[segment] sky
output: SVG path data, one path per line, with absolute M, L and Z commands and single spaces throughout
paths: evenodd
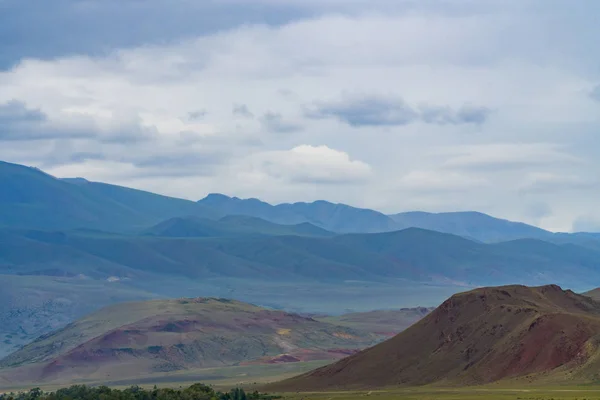
M 213 192 L 242 197 L 255 197 L 274 203 L 323 199 L 392 213 L 419 209 L 434 212 L 474 210 L 559 231 L 600 230 L 600 57 L 599 0 L 95 0 L 0 0 L 0 160 L 35 166 L 59 177 L 82 177 L 194 200 Z

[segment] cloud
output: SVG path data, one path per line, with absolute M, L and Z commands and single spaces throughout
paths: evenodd
M 586 190 L 597 187 L 597 179 L 587 179 L 581 176 L 564 174 L 559 172 L 533 172 L 527 174 L 518 188 L 524 193 L 553 193 L 563 191 L 575 191 Z
M 444 168 L 461 169 L 492 169 L 496 171 L 507 169 L 522 169 L 528 167 L 536 167 L 546 165 L 575 165 L 580 164 L 584 161 L 576 156 L 571 154 L 559 145 L 548 143 L 525 143 L 521 144 L 503 143 L 496 143 L 492 144 L 471 145 L 456 147 L 448 147 L 440 151 L 438 155 L 445 157 L 445 161 L 441 162 Z
M 485 122 L 489 114 L 489 108 L 464 105 L 454 111 L 451 107 L 425 105 L 416 109 L 408 104 L 402 98 L 392 97 L 374 96 L 352 96 L 336 102 L 317 103 L 305 109 L 305 116 L 312 119 L 321 119 L 334 118 L 353 127 L 392 126 L 402 126 L 418 122 L 441 125 L 451 124 L 455 125 L 466 124 L 475 124 L 479 125 Z
M 265 129 L 269 132 L 278 133 L 291 133 L 299 131 L 303 129 L 302 125 L 297 123 L 285 121 L 281 114 L 269 111 L 264 114 L 260 119 L 261 123 Z
M 240 116 L 246 118 L 254 118 L 254 114 L 251 112 L 246 104 L 235 104 L 233 107 L 232 113 L 237 116 Z
M 24 58 L 37 58 L 48 59 L 75 54 L 101 55 L 114 48 L 131 48 L 153 43 L 175 42 L 184 38 L 210 34 L 248 24 L 256 23 L 276 26 L 313 14 L 309 9 L 301 8 L 294 4 L 273 3 L 266 6 L 263 1 L 228 1 L 223 2 L 175 0 L 168 2 L 161 0 L 134 1 L 128 0 L 72 0 L 36 1 L 33 7 L 18 0 L 3 0 L 0 24 L 3 28 L 2 51 L 0 55 L 0 69 L 14 65 Z
M 591 215 L 585 215 L 581 216 L 578 216 L 573 222 L 572 226 L 571 231 L 576 232 L 600 232 L 600 220 L 597 216 Z
M 456 110 L 452 110 L 450 107 L 430 106 L 420 106 L 420 116 L 422 121 L 426 123 L 443 125 L 448 124 L 456 125 L 467 124 L 472 124 L 481 125 L 486 121 L 490 113 L 489 109 L 485 107 L 481 107 L 465 105 Z
M 595 100 L 600 102 L 600 85 L 598 85 L 592 89 L 590 93 L 590 97 Z
M 368 164 L 361 161 L 351 159 L 347 153 L 324 146 L 301 145 L 286 151 L 274 151 L 257 155 L 254 160 L 256 166 L 255 169 L 274 179 L 286 181 L 297 184 L 353 184 L 363 182 L 371 177 L 371 168 Z
M 16 100 L 12 100 L 4 104 L 0 104 L 0 141 L 32 141 L 47 139 L 53 139 L 59 137 L 79 138 L 90 136 L 87 132 L 71 129 L 64 130 L 49 123 L 47 115 L 39 109 L 28 108 L 26 103 Z
M 398 188 L 421 193 L 426 192 L 436 193 L 445 192 L 463 192 L 468 189 L 481 188 L 490 184 L 485 178 L 471 176 L 457 172 L 438 170 L 414 170 L 403 176 L 397 181 Z
M 188 118 L 193 121 L 203 119 L 208 113 L 208 111 L 204 109 L 200 110 L 193 111 L 188 113 Z
M 401 99 L 394 99 L 369 96 L 367 97 L 346 99 L 338 102 L 320 103 L 315 104 L 312 109 L 307 109 L 305 114 L 308 118 L 319 119 L 334 118 L 349 125 L 354 127 L 371 126 L 389 126 L 406 125 L 418 120 L 419 116 L 416 112 Z

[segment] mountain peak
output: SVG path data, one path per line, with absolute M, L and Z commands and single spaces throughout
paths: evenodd
M 200 202 L 213 203 L 219 203 L 227 201 L 232 199 L 232 197 L 219 193 L 209 193 L 206 197 L 198 201 Z

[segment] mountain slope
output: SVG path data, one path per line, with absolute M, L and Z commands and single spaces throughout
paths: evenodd
M 333 236 L 334 234 L 325 230 L 308 223 L 304 223 L 293 225 L 282 225 L 269 222 L 256 217 L 244 216 L 227 216 L 217 220 L 195 217 L 178 217 L 169 219 L 158 224 L 144 231 L 143 235 L 166 237 L 236 237 L 254 235 L 274 235 L 323 236 Z
M 210 215 L 208 211 L 196 203 L 117 186 L 88 182 L 84 180 L 63 180 L 55 178 L 37 169 L 9 163 L 0 162 L 0 185 L 3 189 L 0 193 L 0 226 L 34 229 L 48 229 L 53 230 L 83 228 L 105 229 L 111 231 L 121 231 L 144 227 L 176 215 Z
M 276 223 L 289 225 L 307 222 L 329 231 L 341 233 L 372 232 L 381 232 L 395 230 L 395 224 L 393 220 L 384 214 L 372 210 L 356 208 L 342 204 L 335 204 L 324 201 L 318 201 L 311 203 L 300 203 L 272 205 L 257 199 L 240 199 L 236 197 L 230 197 L 220 194 L 211 194 L 197 203 L 211 209 L 218 214 L 229 215 L 243 215 L 252 216 Z
M 403 229 L 413 227 L 448 233 L 484 242 L 496 242 L 527 238 L 550 239 L 554 233 L 526 224 L 492 217 L 483 213 L 471 212 L 430 213 L 422 212 L 406 212 L 389 216 L 395 221 L 397 229 Z
M 281 311 L 271 310 L 240 302 L 223 299 L 198 298 L 194 299 L 161 300 L 115 305 L 81 319 L 52 334 L 44 336 L 3 360 L 0 367 L 18 368 L 1 373 L 5 377 L 26 375 L 31 381 L 68 380 L 75 378 L 106 379 L 110 376 L 126 377 L 185 369 L 233 365 L 246 362 L 259 363 L 273 363 L 336 359 L 376 342 L 380 336 Z
M 375 234 L 355 234 L 330 237 L 288 236 L 256 236 L 193 238 L 144 237 L 72 231 L 51 233 L 39 231 L 0 230 L 0 274 L 76 276 L 82 274 L 95 279 L 106 279 L 113 276 L 138 280 L 175 277 L 193 279 L 219 278 L 236 279 L 259 279 L 270 282 L 316 281 L 341 283 L 348 280 L 381 281 L 392 279 L 403 279 L 415 282 L 476 284 L 480 285 L 516 282 L 534 284 L 557 282 L 577 288 L 583 288 L 595 281 L 600 281 L 600 251 L 569 244 L 559 245 L 537 240 L 521 240 L 497 244 L 485 244 L 473 242 L 458 236 L 412 228 L 403 231 Z
M 330 365 L 273 386 L 271 390 L 302 391 L 360 388 L 379 388 L 388 386 L 437 384 L 450 385 L 478 384 L 527 376 L 532 377 L 560 372 L 586 379 L 599 354 L 600 332 L 600 303 L 556 286 L 530 288 L 522 286 L 503 287 L 479 289 L 453 296 L 425 318 L 390 340 Z

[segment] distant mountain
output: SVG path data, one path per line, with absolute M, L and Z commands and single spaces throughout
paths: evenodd
M 562 381 L 577 382 L 590 382 L 597 377 L 599 352 L 597 341 L 600 328 L 600 303 L 556 286 L 530 288 L 522 286 L 485 288 L 455 295 L 419 322 L 390 340 L 330 365 L 272 386 L 268 390 L 287 391 L 314 391 L 348 389 L 371 389 L 398 386 L 410 386 L 431 384 L 446 385 L 470 385 L 522 378 L 528 381 L 545 380 L 554 384 Z
M 0 195 L 0 226 L 44 230 L 93 229 L 111 232 L 133 233 L 170 219 L 196 217 L 208 220 L 218 220 L 226 216 L 242 216 L 258 218 L 275 224 L 286 225 L 310 224 L 327 231 L 338 233 L 376 233 L 396 231 L 412 227 L 448 233 L 486 243 L 528 238 L 542 239 L 559 243 L 574 243 L 600 249 L 600 234 L 588 233 L 566 234 L 555 234 L 530 225 L 496 218 L 477 212 L 432 213 L 414 212 L 386 215 L 377 211 L 322 201 L 272 205 L 257 199 L 242 199 L 219 194 L 211 194 L 197 202 L 163 196 L 143 191 L 103 183 L 91 182 L 83 178 L 57 179 L 37 169 L 9 163 L 0 162 L 0 185 L 4 189 Z M 308 229 L 310 235 L 320 235 L 313 227 L 296 228 L 291 234 L 307 234 L 301 229 Z
M 414 212 L 407 212 L 389 216 L 396 222 L 396 228 L 399 229 L 414 227 L 448 233 L 484 242 L 496 242 L 527 238 L 550 239 L 554 233 L 527 224 L 495 218 L 485 214 L 477 212 L 460 212 L 438 213 Z
M 311 203 L 299 203 L 274 205 L 255 199 L 241 199 L 220 194 L 211 194 L 198 203 L 212 209 L 218 214 L 233 215 L 249 215 L 282 224 L 296 224 L 302 222 L 309 222 L 332 232 L 347 233 L 379 233 L 406 229 L 412 227 L 452 234 L 483 242 L 496 242 L 527 238 L 552 239 L 553 233 L 527 224 L 495 218 L 485 214 L 476 212 L 429 213 L 423 212 L 410 212 L 388 215 L 373 210 L 356 208 L 341 204 L 333 204 L 322 200 Z
M 308 223 L 302 223 L 294 225 L 283 225 L 272 223 L 256 217 L 230 215 L 217 220 L 197 217 L 176 217 L 162 222 L 142 232 L 143 235 L 167 237 L 230 237 L 256 235 L 287 235 L 310 236 L 332 236 L 335 234 Z
M 562 245 L 530 239 L 493 244 L 478 243 L 458 236 L 413 228 L 401 231 L 375 234 L 351 234 L 328 237 L 278 235 L 274 236 L 259 235 L 224 237 L 169 237 L 120 235 L 81 231 L 50 232 L 36 231 L 0 230 L 0 273 L 19 275 L 46 275 L 72 277 L 81 274 L 96 279 L 106 279 L 112 276 L 143 282 L 160 276 L 193 279 L 221 278 L 228 279 L 259 279 L 269 282 L 313 281 L 339 283 L 349 280 L 380 282 L 390 279 L 402 279 L 415 282 L 448 283 L 471 285 L 518 282 L 533 284 L 558 282 L 576 287 L 586 287 L 591 282 L 600 281 L 600 251 L 571 244 Z
M 356 208 L 342 204 L 335 204 L 324 201 L 318 201 L 311 203 L 302 203 L 271 205 L 257 199 L 240 199 L 236 197 L 230 197 L 220 194 L 211 194 L 197 203 L 213 210 L 218 214 L 229 215 L 246 215 L 256 217 L 279 224 L 297 224 L 307 222 L 329 231 L 341 233 L 363 233 L 391 231 L 395 229 L 395 223 L 391 218 L 379 212 L 367 209 Z
M 87 316 L 51 334 L 46 335 L 1 361 L 0 368 L 14 368 L 0 371 L 0 376 L 9 380 L 18 376 L 20 382 L 38 382 L 82 380 L 104 381 L 116 376 L 120 379 L 194 368 L 220 367 L 243 363 L 254 364 L 269 364 L 338 359 L 380 341 L 384 336 L 289 313 L 259 307 L 241 302 L 224 299 L 196 298 L 194 299 L 160 300 L 114 305 Z
M 212 213 L 194 202 L 157 195 L 147 192 L 106 184 L 89 182 L 83 179 L 63 180 L 51 176 L 37 169 L 9 163 L 0 162 L 0 226 L 22 228 L 55 230 L 81 228 L 91 228 L 112 231 L 129 231 L 142 228 L 174 216 L 183 215 L 207 216 Z

